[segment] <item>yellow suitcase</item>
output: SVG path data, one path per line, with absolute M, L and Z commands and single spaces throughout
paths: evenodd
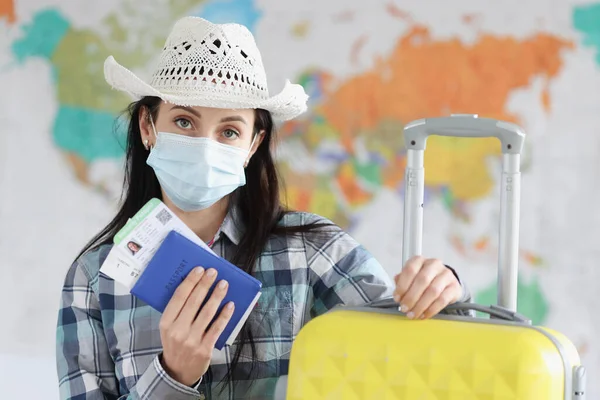
M 407 159 L 404 222 L 403 261 L 416 254 L 421 254 L 423 186 L 424 181 L 423 154 L 427 137 L 431 134 L 466 137 L 497 137 L 501 142 L 503 154 L 502 190 L 498 276 L 498 306 L 485 306 L 461 302 L 450 306 L 443 313 L 429 320 L 415 321 L 407 319 L 390 298 L 360 308 L 339 307 L 311 321 L 301 330 L 292 347 L 286 393 L 287 400 L 370 399 L 468 400 L 472 399 L 505 400 L 580 400 L 585 399 L 585 371 L 575 347 L 565 336 L 548 328 L 532 326 L 531 321 L 516 312 L 520 185 L 520 155 L 524 139 L 523 131 L 517 125 L 473 115 L 454 115 L 450 117 L 431 118 L 415 121 L 405 126 L 404 137 L 407 148 Z M 470 310 L 464 316 L 447 314 L 451 310 Z M 491 318 L 475 317 L 474 310 L 488 314 Z

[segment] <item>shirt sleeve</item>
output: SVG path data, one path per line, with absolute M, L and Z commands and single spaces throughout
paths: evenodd
M 392 296 L 396 284 L 372 254 L 346 234 L 339 232 L 336 238 L 320 242 L 314 241 L 307 244 L 314 250 L 314 254 L 309 258 L 309 267 L 312 273 L 312 284 L 314 300 L 311 312 L 312 318 L 320 315 L 338 305 L 359 306 Z M 447 266 L 461 283 L 462 295 L 458 301 L 467 302 L 471 300 L 470 292 L 466 286 L 459 278 L 455 270 Z M 471 315 L 462 310 L 447 311 L 448 314 Z
M 460 299 L 456 301 L 459 302 L 472 302 L 472 296 L 470 290 L 465 282 L 461 280 L 456 270 L 451 267 L 447 265 L 444 265 L 449 269 L 450 269 L 460 284 L 462 289 L 462 295 Z
M 121 394 L 118 380 L 115 373 L 115 367 L 105 338 L 100 307 L 97 295 L 92 288 L 92 281 L 82 261 L 77 261 L 68 272 L 62 290 L 57 326 L 56 345 L 57 369 L 59 384 L 60 399 L 112 399 L 167 399 L 182 400 L 201 399 L 200 393 L 196 389 L 188 387 L 172 379 L 161 366 L 159 355 L 153 362 L 139 378 L 136 385 L 129 389 L 129 393 Z
M 365 248 L 355 241 L 341 230 L 326 238 L 323 234 L 307 236 L 305 240 L 309 270 L 311 274 L 311 284 L 313 291 L 313 303 L 310 316 L 315 317 L 324 313 L 338 305 L 355 306 L 360 306 L 376 300 L 392 296 L 395 285 L 391 278 L 379 263 Z

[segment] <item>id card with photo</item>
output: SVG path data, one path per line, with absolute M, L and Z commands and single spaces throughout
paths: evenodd
M 103 273 L 118 282 L 131 289 L 170 231 L 175 231 L 214 254 L 211 248 L 205 243 L 163 203 L 159 199 L 153 198 L 141 208 L 114 237 L 114 244 L 100 270 Z

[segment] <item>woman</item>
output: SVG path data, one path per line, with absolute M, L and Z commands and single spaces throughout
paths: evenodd
M 194 16 L 178 21 L 170 34 L 150 84 L 144 82 L 109 56 L 105 64 L 105 76 L 110 85 L 139 99 L 130 106 L 124 202 L 116 217 L 84 248 L 66 275 L 57 330 L 57 358 L 61 399 L 103 398 L 186 399 L 211 398 L 271 398 L 278 377 L 286 375 L 292 341 L 305 323 L 339 304 L 357 305 L 392 295 L 412 319 L 431 317 L 453 301 L 468 301 L 470 296 L 451 269 L 436 260 L 417 257 L 408 262 L 393 282 L 370 254 L 342 230 L 322 217 L 307 213 L 286 211 L 280 203 L 278 178 L 271 152 L 274 130 L 273 120 L 288 121 L 305 111 L 307 97 L 302 87 L 288 82 L 280 94 L 269 98 L 261 57 L 250 31 L 236 24 L 216 25 Z M 198 268 L 183 281 L 162 316 L 99 271 L 116 232 L 152 197 L 159 198 L 217 253 L 262 281 L 263 292 L 235 344 L 218 352 L 212 347 L 231 315 L 234 305 L 224 308 L 215 323 L 207 328 L 228 287 L 213 271 Z M 221 282 L 199 314 L 197 311 L 212 283 Z

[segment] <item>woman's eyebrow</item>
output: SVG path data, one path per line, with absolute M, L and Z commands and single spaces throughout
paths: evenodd
M 241 116 L 240 115 L 236 115 L 234 116 L 230 116 L 222 118 L 220 122 L 231 122 L 238 121 L 243 123 L 247 125 L 247 121 Z
M 194 109 L 190 107 L 176 105 L 171 108 L 171 110 L 178 109 L 180 109 L 188 112 L 198 117 L 199 118 L 201 118 L 201 114 L 197 111 Z

